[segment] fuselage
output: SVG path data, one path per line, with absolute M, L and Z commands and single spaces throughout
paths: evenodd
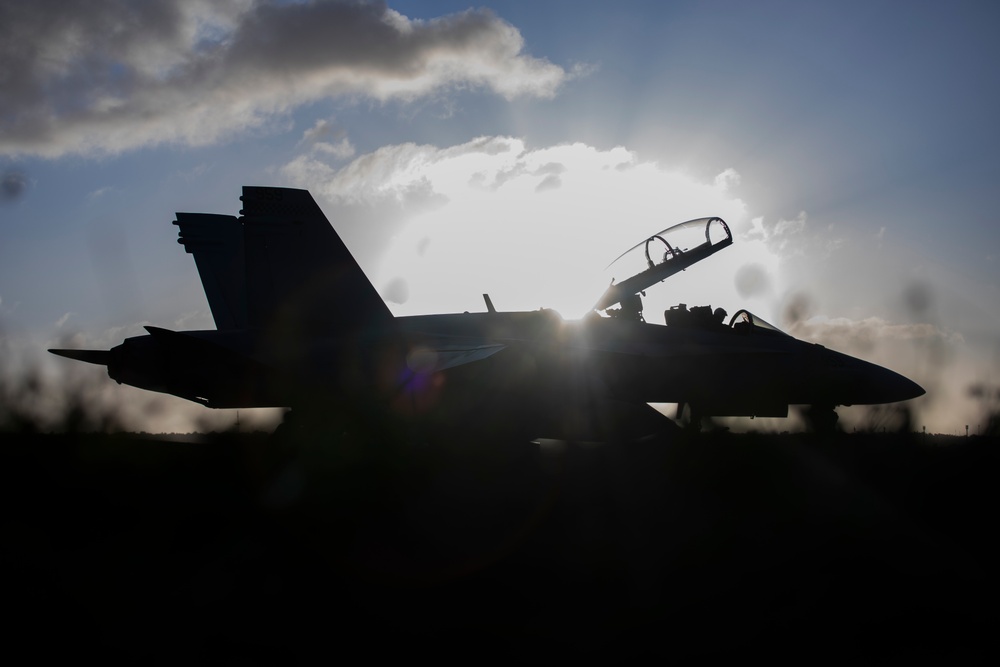
M 110 351 L 109 375 L 117 381 L 150 390 L 171 393 L 213 407 L 295 406 L 321 398 L 371 406 L 409 419 L 465 422 L 491 412 L 505 412 L 547 428 L 548 415 L 572 411 L 583 414 L 616 406 L 679 402 L 696 407 L 700 415 L 786 416 L 789 404 L 833 406 L 893 402 L 912 398 L 924 392 L 918 385 L 888 369 L 762 327 L 681 327 L 594 316 L 577 321 L 564 321 L 550 310 L 522 312 L 445 314 L 395 318 L 389 327 L 344 330 L 304 336 L 287 332 L 251 330 L 174 332 L 152 329 L 150 335 L 132 338 Z M 442 357 L 444 353 L 466 355 L 452 367 Z
M 648 402 L 684 402 L 705 406 L 705 414 L 770 416 L 773 409 L 785 414 L 789 404 L 840 405 L 873 404 L 906 400 L 923 394 L 923 388 L 899 374 L 871 363 L 762 327 L 681 327 L 594 316 L 577 321 L 563 321 L 547 310 L 522 313 L 487 313 L 419 316 L 399 319 L 402 331 L 481 337 L 508 342 L 514 355 L 529 356 L 537 369 L 536 382 L 553 383 L 571 396 L 585 376 L 590 389 L 615 400 Z M 731 412 L 713 412 L 712 407 L 729 408 Z

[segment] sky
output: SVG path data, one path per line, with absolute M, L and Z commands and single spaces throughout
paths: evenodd
M 237 214 L 242 184 L 308 188 L 396 315 L 483 310 L 483 292 L 502 310 L 556 309 L 568 318 L 582 316 L 604 289 L 607 263 L 648 235 L 686 219 L 720 215 L 734 231 L 735 245 L 647 293 L 646 320 L 674 303 L 750 310 L 792 334 L 891 367 L 923 385 L 929 393 L 913 402 L 916 425 L 941 433 L 974 432 L 1000 401 L 1000 231 L 995 194 L 1000 175 L 1000 48 L 993 34 L 1000 10 L 993 2 L 748 2 L 717 0 L 663 2 L 509 1 L 473 6 L 458 2 L 293 2 L 178 0 L 63 2 L 0 0 L 0 392 L 44 416 L 66 403 L 37 386 L 80 386 L 120 410 L 126 427 L 178 431 L 234 418 L 122 386 L 43 354 L 47 346 L 111 347 L 148 324 L 177 329 L 214 328 L 193 261 L 176 242 L 175 211 Z M 870 426 L 883 414 L 841 410 L 843 423 Z

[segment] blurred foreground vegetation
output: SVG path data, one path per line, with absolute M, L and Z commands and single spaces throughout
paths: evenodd
M 947 658 L 991 663 L 1000 552 L 991 533 L 1000 503 L 998 438 L 866 434 L 829 436 L 704 433 L 615 445 L 454 440 L 431 442 L 309 434 L 292 439 L 233 432 L 192 437 L 23 433 L 2 435 L 6 600 L 16 619 L 7 636 L 39 657 L 102 655 L 133 660 L 271 662 L 366 655 L 392 657 L 578 659 L 734 657 L 761 654 L 807 660 Z

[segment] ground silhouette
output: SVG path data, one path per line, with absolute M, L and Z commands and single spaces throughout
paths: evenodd
M 993 660 L 998 549 L 992 536 L 1000 493 L 994 479 L 1000 453 L 998 438 L 868 434 L 806 435 L 686 434 L 617 445 L 509 442 L 322 435 L 274 439 L 265 434 L 226 433 L 189 438 L 127 434 L 3 435 L 5 598 L 15 620 L 6 622 L 7 643 L 37 655 L 218 663 L 425 655 L 462 661 L 771 656 L 813 662 L 848 658 Z

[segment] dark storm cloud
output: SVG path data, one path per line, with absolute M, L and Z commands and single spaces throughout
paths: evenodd
M 84 3 L 0 1 L 0 154 L 112 153 L 158 143 L 206 144 L 266 122 L 298 105 L 329 96 L 364 96 L 379 100 L 408 99 L 453 87 L 482 87 L 508 98 L 524 95 L 551 96 L 567 75 L 562 68 L 522 53 L 523 40 L 517 29 L 487 10 L 472 10 L 427 21 L 411 20 L 379 2 L 313 2 L 281 5 L 247 0 L 212 2 L 205 0 L 108 0 Z

